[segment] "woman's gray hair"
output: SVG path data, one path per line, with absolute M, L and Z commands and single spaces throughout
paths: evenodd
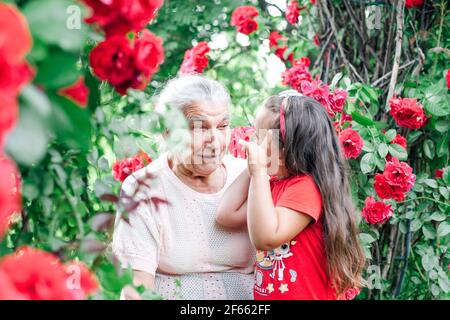
M 164 111 L 168 107 L 175 108 L 183 112 L 186 108 L 205 101 L 222 103 L 229 107 L 231 100 L 229 93 L 225 87 L 217 81 L 209 79 L 200 75 L 185 75 L 183 76 L 179 76 L 169 81 L 162 90 L 158 98 L 156 108 L 157 111 Z

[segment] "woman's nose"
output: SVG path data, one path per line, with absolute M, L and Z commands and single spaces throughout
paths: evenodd
M 214 142 L 218 140 L 218 134 L 219 134 L 217 129 L 215 128 L 211 128 L 213 129 L 208 129 L 205 135 L 205 141 L 210 143 Z

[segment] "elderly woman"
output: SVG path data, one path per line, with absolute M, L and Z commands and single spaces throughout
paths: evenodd
M 134 269 L 135 283 L 154 290 L 166 299 L 252 299 L 253 277 L 253 260 L 254 252 L 246 230 L 224 229 L 215 222 L 215 213 L 224 191 L 246 167 L 246 161 L 225 155 L 229 137 L 229 115 L 230 97 L 225 88 L 219 83 L 200 76 L 183 76 L 170 81 L 160 94 L 158 104 L 180 109 L 184 114 L 191 128 L 193 137 L 189 151 L 182 155 L 168 153 L 162 155 L 146 167 L 136 172 L 124 181 L 121 192 L 122 198 L 131 196 L 140 198 L 139 205 L 128 213 L 128 223 L 118 215 L 113 238 L 113 251 L 125 268 Z M 134 290 L 127 288 L 122 294 L 122 298 L 129 299 L 140 298 Z M 155 197 L 165 199 L 170 204 L 158 203 L 157 207 L 150 201 L 144 201 Z M 150 186 L 143 194 L 136 191 L 143 182 Z

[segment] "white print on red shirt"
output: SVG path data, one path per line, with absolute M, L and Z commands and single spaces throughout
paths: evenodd
M 285 264 L 283 260 L 292 256 L 294 254 L 290 251 L 291 245 L 295 245 L 296 241 L 291 241 L 283 244 L 275 249 L 268 251 L 258 251 L 256 254 L 256 264 L 259 269 L 266 270 L 273 270 L 269 275 L 271 279 L 267 279 L 267 285 L 265 288 L 264 274 L 260 270 L 256 270 L 255 275 L 255 290 L 260 294 L 265 296 L 278 289 L 282 293 L 289 291 L 288 284 L 286 283 L 281 283 L 279 287 L 275 289 L 273 280 L 284 281 L 286 273 L 285 272 Z M 295 270 L 289 269 L 289 280 L 291 283 L 297 281 L 297 273 Z

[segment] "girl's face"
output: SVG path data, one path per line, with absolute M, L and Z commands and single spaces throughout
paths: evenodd
M 254 139 L 256 139 L 260 145 L 263 140 L 270 129 L 272 132 L 272 137 L 271 141 L 268 141 L 267 148 L 267 156 L 269 161 L 268 168 L 268 174 L 272 176 L 284 176 L 284 166 L 282 150 L 280 149 L 278 140 L 279 134 L 278 129 L 273 129 L 274 116 L 272 112 L 266 108 L 262 106 L 257 113 L 255 120 L 255 130 L 256 128 Z

